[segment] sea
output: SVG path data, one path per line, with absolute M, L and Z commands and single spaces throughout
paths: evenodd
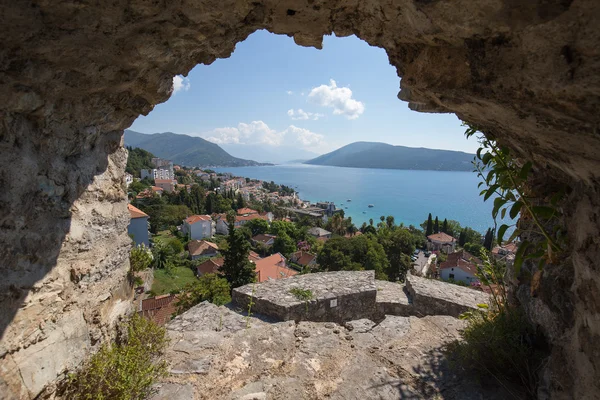
M 381 216 L 393 215 L 396 223 L 419 226 L 431 213 L 433 217 L 438 216 L 441 224 L 444 218 L 458 221 L 463 226 L 468 226 L 483 233 L 490 227 L 494 226 L 491 212 L 493 205 L 493 197 L 484 203 L 478 187 L 480 180 L 474 172 L 398 170 L 352 168 L 298 164 L 274 165 L 273 166 L 216 168 L 217 172 L 230 172 L 236 176 L 269 181 L 290 186 L 298 192 L 301 199 L 312 202 L 325 201 L 334 202 L 337 208 L 343 208 L 346 217 L 350 216 L 357 227 L 373 218 L 375 225 Z

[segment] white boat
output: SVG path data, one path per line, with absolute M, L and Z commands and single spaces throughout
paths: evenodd
M 373 204 L 369 204 L 368 206 L 369 208 L 373 208 L 375 206 Z
M 347 199 L 347 202 L 351 202 L 352 200 L 351 199 Z

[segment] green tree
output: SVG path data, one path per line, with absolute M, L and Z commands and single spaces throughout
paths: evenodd
M 268 221 L 261 219 L 258 218 L 247 221 L 246 224 L 243 226 L 249 228 L 252 233 L 252 236 L 255 236 L 259 234 L 264 234 L 268 232 L 269 230 L 269 225 Z
M 137 246 L 132 247 L 130 254 L 130 267 L 132 272 L 137 272 L 142 271 L 150 267 L 153 261 L 152 252 L 145 246 L 142 244 Z
M 442 227 L 441 231 L 448 234 L 449 233 L 448 230 L 448 223 L 447 219 L 444 219 L 442 226 Z
M 387 225 L 390 229 L 394 227 L 395 221 L 394 217 L 392 216 L 388 216 L 387 215 L 386 220 Z
M 429 236 L 433 234 L 433 225 L 432 216 L 430 212 L 427 220 L 426 231 L 426 236 Z
M 440 232 L 439 227 L 439 221 L 437 215 L 435 218 L 433 230 L 434 230 L 434 233 L 438 233 Z
M 152 250 L 153 259 L 154 263 L 154 267 L 158 269 L 168 269 L 170 265 L 171 261 L 172 251 L 163 241 L 159 240 L 154 243 Z
M 278 236 L 275 240 L 273 246 L 273 251 L 278 252 L 286 256 L 286 257 L 297 250 L 296 245 L 293 239 L 284 233 Z
M 204 301 L 208 301 L 217 305 L 223 305 L 231 302 L 231 289 L 226 279 L 222 278 L 215 274 L 203 274 L 196 282 L 186 285 L 183 290 L 176 305 L 177 307 L 177 314 L 181 314 L 192 307 Z
M 227 214 L 227 223 L 230 228 L 227 240 L 227 249 L 223 250 L 224 262 L 220 270 L 220 274 L 228 281 L 231 288 L 235 288 L 255 281 L 255 266 L 249 261 L 248 256 L 250 249 L 249 243 L 241 232 L 233 228 L 235 223 L 235 215 L 232 211 Z
M 465 245 L 466 241 L 466 233 L 464 228 L 460 233 L 458 240 L 459 246 L 463 247 Z
M 128 153 L 127 163 L 126 168 L 126 172 L 130 173 L 135 177 L 140 177 L 140 173 L 141 169 L 150 169 L 154 168 L 151 161 L 154 156 L 153 154 L 147 151 L 140 148 L 135 148 L 127 147 Z
M 389 263 L 389 267 L 387 273 L 388 277 L 391 281 L 404 280 L 407 272 L 411 265 L 410 256 L 415 250 L 415 246 L 413 236 L 408 229 L 395 229 L 389 236 L 380 238 L 380 242 L 384 247 Z

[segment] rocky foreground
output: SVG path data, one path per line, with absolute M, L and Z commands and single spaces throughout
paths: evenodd
M 221 307 L 205 302 L 194 307 L 170 322 L 167 327 L 171 340 L 167 356 L 170 366 L 170 375 L 159 385 L 152 399 L 224 399 L 239 400 L 262 399 L 504 399 L 515 397 L 495 384 L 479 384 L 472 377 L 455 375 L 442 353 L 445 344 L 459 338 L 459 332 L 465 322 L 451 316 L 440 315 L 423 317 L 386 315 L 378 324 L 366 318 L 343 323 L 295 321 L 274 322 L 260 316 L 247 317 L 233 307 Z

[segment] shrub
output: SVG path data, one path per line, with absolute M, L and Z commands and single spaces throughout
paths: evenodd
M 305 301 L 311 300 L 313 298 L 313 294 L 311 290 L 309 289 L 292 288 L 288 291 L 295 296 L 298 300 Z
M 103 345 L 98 352 L 85 362 L 80 370 L 76 373 L 71 375 L 65 389 L 65 398 L 74 399 L 98 400 L 103 399 L 129 400 L 144 399 L 151 393 L 151 387 L 159 378 L 167 375 L 167 363 L 161 359 L 168 342 L 165 329 L 144 318 L 134 314 L 127 325 L 126 334 L 114 343 Z
M 497 264 L 490 259 L 486 252 L 482 252 L 483 266 L 478 267 L 478 276 L 483 286 L 487 286 L 492 292 L 492 300 L 491 305 L 483 304 L 479 305 L 480 310 L 464 313 L 460 318 L 468 320 L 468 326 L 461 332 L 462 340 L 450 344 L 448 350 L 449 354 L 456 364 L 482 378 L 493 378 L 500 381 L 508 381 L 522 386 L 531 398 L 535 398 L 538 382 L 538 371 L 545 355 L 545 345 L 544 340 L 537 336 L 535 330 L 529 323 L 524 313 L 520 307 L 508 304 L 502 278 L 504 273 L 502 265 Z
M 195 305 L 204 301 L 208 301 L 217 305 L 223 305 L 228 303 L 232 300 L 230 295 L 231 291 L 230 287 L 226 279 L 220 277 L 215 274 L 204 274 L 194 283 L 186 285 L 176 305 L 177 307 L 177 314 L 180 314 L 184 312 Z
M 142 271 L 150 267 L 152 263 L 153 259 L 152 252 L 147 247 L 141 244 L 132 248 L 130 254 L 130 267 L 132 272 L 137 272 Z

